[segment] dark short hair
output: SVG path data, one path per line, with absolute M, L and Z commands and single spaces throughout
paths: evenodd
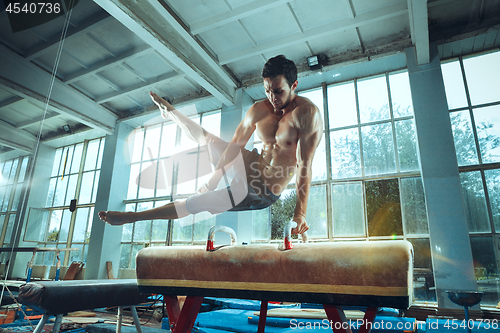
M 279 55 L 269 59 L 264 66 L 262 73 L 262 78 L 274 78 L 280 75 L 284 75 L 290 88 L 297 79 L 297 68 L 294 62 L 288 59 L 283 55 Z

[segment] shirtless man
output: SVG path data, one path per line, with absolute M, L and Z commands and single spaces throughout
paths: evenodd
M 277 200 L 295 174 L 297 199 L 293 219 L 297 224 L 292 233 L 301 234 L 309 229 L 305 218 L 312 175 L 312 163 L 315 151 L 321 139 L 323 129 L 322 116 L 317 107 L 308 99 L 294 94 L 297 87 L 297 70 L 295 64 L 283 56 L 278 56 L 268 60 L 262 72 L 263 82 L 267 99 L 256 103 L 248 110 L 244 118 L 237 128 L 231 142 L 227 143 L 206 131 L 174 108 L 166 101 L 152 92 L 151 97 L 161 110 L 163 116 L 174 120 L 189 137 L 202 145 L 206 145 L 212 162 L 216 167 L 209 181 L 199 189 L 198 193 L 184 201 L 176 201 L 157 208 L 139 212 L 99 212 L 99 217 L 110 224 L 117 225 L 143 220 L 160 219 L 176 219 L 203 211 L 214 213 L 266 208 Z M 229 165 L 234 163 L 241 156 L 244 166 L 239 180 L 237 175 L 227 189 L 218 190 L 217 187 Z M 255 131 L 264 144 L 260 156 L 255 150 L 251 152 L 243 148 Z M 220 202 L 228 202 L 228 192 L 231 199 L 229 207 L 217 207 Z M 243 188 L 245 193 L 241 196 L 237 192 Z

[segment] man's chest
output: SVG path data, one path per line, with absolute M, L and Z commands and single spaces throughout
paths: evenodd
M 281 118 L 271 115 L 256 123 L 256 133 L 259 138 L 266 144 L 277 144 L 285 146 L 289 146 L 294 144 L 297 142 L 298 134 L 297 130 L 294 125 L 292 119 L 289 115 L 285 115 L 285 116 Z

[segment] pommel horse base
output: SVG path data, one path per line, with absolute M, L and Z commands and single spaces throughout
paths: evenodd
M 334 323 L 345 323 L 346 318 L 342 309 L 343 305 L 368 306 L 363 323 L 372 323 L 380 306 L 407 309 L 411 303 L 413 252 L 411 243 L 404 241 L 393 241 L 308 243 L 296 244 L 293 249 L 280 250 L 276 245 L 240 245 L 213 247 L 213 232 L 209 236 L 208 248 L 172 246 L 166 247 L 151 247 L 140 250 L 136 258 L 137 283 L 141 292 L 164 294 L 172 333 L 189 332 L 192 328 L 204 297 L 236 298 L 262 300 L 258 332 L 264 332 L 268 301 L 305 302 L 322 304 L 330 321 Z M 176 295 L 188 295 L 181 311 Z M 360 327 L 359 333 L 369 333 L 372 324 Z M 351 333 L 349 328 L 332 329 L 336 332 Z M 335 327 L 346 325 L 331 325 Z
M 57 317 L 52 332 L 55 333 L 59 332 L 63 314 L 71 312 L 113 306 L 118 306 L 118 320 L 116 332 L 119 333 L 121 329 L 122 310 L 124 306 L 130 306 L 136 328 L 138 333 L 142 332 L 134 305 L 138 304 L 144 301 L 146 297 L 140 294 L 138 290 L 136 279 L 112 279 L 108 280 L 84 280 L 50 281 L 31 282 L 20 286 L 18 299 L 19 303 L 43 310 L 45 313 L 33 333 L 38 333 L 42 332 L 44 326 L 51 314 Z

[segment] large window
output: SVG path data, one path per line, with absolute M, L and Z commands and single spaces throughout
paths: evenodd
M 70 248 L 77 248 L 77 251 L 60 253 L 61 260 L 65 266 L 74 261 L 86 262 L 91 227 L 104 146 L 104 138 L 100 138 L 57 149 L 55 156 L 45 208 L 30 208 L 27 228 L 33 229 L 36 225 L 37 231 L 36 235 L 25 236 L 25 241 L 34 241 L 39 246 Z M 36 254 L 35 263 L 43 265 L 53 265 L 56 259 L 53 252 L 41 253 Z M 74 212 L 69 210 L 73 199 L 76 203 Z
M 321 241 L 342 239 L 359 240 L 407 239 L 414 245 L 417 271 L 414 284 L 416 301 L 435 301 L 435 293 L 432 284 L 432 279 L 429 235 L 424 195 L 418 160 L 413 111 L 408 75 L 405 70 L 336 84 L 298 93 L 316 104 L 324 116 L 324 133 L 313 162 L 313 177 L 306 218 L 310 227 L 308 238 L 313 241 Z M 277 241 L 282 239 L 282 232 L 275 233 L 276 226 L 268 227 L 269 222 L 276 223 L 291 211 L 290 204 L 295 201 L 293 179 L 287 191 L 282 194 L 280 201 L 268 210 L 254 212 L 254 241 Z
M 28 156 L 0 162 L 0 247 L 8 247 L 12 245 L 11 243 L 16 219 L 18 211 L 21 207 L 23 198 L 20 196 L 23 192 L 29 160 Z M 6 261 L 4 257 L 8 254 L 4 253 L 1 258 L 2 263 Z
M 176 124 L 171 121 L 142 128 L 136 129 L 134 133 L 134 143 L 126 206 L 126 211 L 140 211 L 160 206 L 172 201 L 185 198 L 193 194 L 206 181 L 210 175 L 205 173 L 206 169 L 199 166 L 207 159 L 207 150 L 188 138 Z M 209 228 L 215 224 L 215 217 L 208 213 L 201 213 L 176 220 L 166 220 L 142 221 L 123 225 L 120 268 L 135 268 L 135 253 L 145 246 L 165 245 L 200 244 L 205 242 Z M 216 136 L 220 136 L 220 112 L 212 112 L 191 117 L 191 119 L 201 125 L 208 131 Z
M 499 290 L 499 273 L 498 269 L 500 236 L 500 85 L 500 51 L 479 56 L 461 57 L 442 64 L 442 69 L 453 132 L 466 211 L 478 290 L 484 293 L 481 305 L 497 305 L 500 299 Z
M 403 71 L 341 83 L 327 87 L 327 116 L 329 129 L 330 175 L 329 189 L 331 210 L 331 226 L 329 238 L 366 239 L 372 240 L 385 239 L 406 239 L 414 245 L 415 262 L 414 301 L 435 301 L 435 293 L 429 281 L 428 276 L 432 277 L 428 226 L 422 180 L 420 175 L 412 103 L 407 71 Z

